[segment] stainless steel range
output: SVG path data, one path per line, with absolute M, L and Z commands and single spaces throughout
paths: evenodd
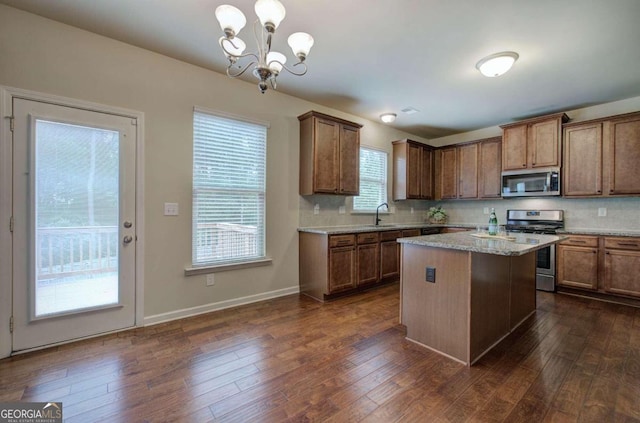
M 508 232 L 544 234 L 550 234 L 554 235 L 559 230 L 564 228 L 563 210 L 507 210 L 507 223 L 505 227 Z M 536 288 L 539 290 L 555 292 L 555 274 L 556 270 L 555 261 L 555 244 L 551 246 L 538 250 L 536 254 L 537 263 L 536 268 Z

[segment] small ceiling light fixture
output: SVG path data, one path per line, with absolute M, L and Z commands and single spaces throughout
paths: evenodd
M 490 55 L 482 59 L 476 64 L 476 68 L 484 75 L 488 77 L 496 77 L 508 72 L 519 57 L 518 53 L 507 51 Z
M 268 88 L 268 81 L 272 88 L 276 90 L 276 79 L 283 68 L 296 76 L 301 76 L 307 73 L 307 66 L 304 62 L 314 42 L 313 36 L 303 32 L 298 32 L 289 36 L 288 43 L 298 60 L 293 66 L 301 65 L 301 72 L 296 72 L 285 66 L 286 55 L 271 50 L 272 35 L 285 16 L 286 10 L 279 0 L 257 0 L 254 7 L 258 19 L 254 23 L 254 34 L 258 52 L 242 54 L 247 45 L 237 35 L 246 23 L 246 19 L 243 13 L 235 7 L 230 5 L 221 5 L 216 8 L 215 15 L 225 35 L 219 39 L 219 43 L 229 62 L 226 72 L 229 77 L 235 78 L 240 76 L 254 64 L 253 74 L 259 79 L 258 87 L 263 94 Z M 232 68 L 238 60 L 247 57 L 253 57 L 252 61 L 248 63 L 237 72 L 233 72 Z
M 390 123 L 394 122 L 397 116 L 397 114 L 393 113 L 385 113 L 380 115 L 380 119 L 385 123 Z

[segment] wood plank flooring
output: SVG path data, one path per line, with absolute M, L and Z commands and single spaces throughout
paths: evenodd
M 160 325 L 138 329 L 0 360 L 0 401 L 62 401 L 66 422 L 312 422 L 633 422 L 640 421 L 640 309 L 539 291 L 537 313 L 470 369 L 404 340 L 405 331 L 398 323 L 398 284 L 322 304 L 303 296 L 294 295 Z

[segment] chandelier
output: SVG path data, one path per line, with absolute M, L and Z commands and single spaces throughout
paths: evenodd
M 259 80 L 258 86 L 262 94 L 268 89 L 268 84 L 275 90 L 277 77 L 283 69 L 297 76 L 301 76 L 307 73 L 307 67 L 305 60 L 314 42 L 312 36 L 303 32 L 297 32 L 289 36 L 288 43 L 298 60 L 292 67 L 301 66 L 298 72 L 285 66 L 286 56 L 279 52 L 271 51 L 271 41 L 276 29 L 285 16 L 286 12 L 284 7 L 279 0 L 257 0 L 254 9 L 258 18 L 254 23 L 254 35 L 257 46 L 257 53 L 243 53 L 247 45 L 236 36 L 246 24 L 246 19 L 243 13 L 236 7 L 229 5 L 222 5 L 216 8 L 215 15 L 225 35 L 219 39 L 219 43 L 229 62 L 226 72 L 229 77 L 236 78 L 244 74 L 253 65 L 253 73 Z M 239 60 L 245 58 L 252 58 L 249 62 L 234 70 L 234 66 Z

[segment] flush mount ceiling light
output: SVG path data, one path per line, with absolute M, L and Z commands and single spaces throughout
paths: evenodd
M 390 123 L 394 122 L 397 116 L 395 113 L 385 113 L 380 115 L 380 119 L 385 123 Z
M 488 77 L 497 77 L 509 71 L 519 56 L 516 52 L 501 52 L 499 53 L 493 54 L 482 59 L 476 64 L 476 68 L 484 75 Z
M 297 72 L 285 66 L 286 56 L 279 52 L 271 51 L 272 36 L 280 23 L 284 19 L 286 12 L 284 6 L 277 0 L 257 0 L 254 7 L 258 19 L 254 23 L 254 35 L 257 46 L 257 53 L 242 53 L 247 46 L 237 35 L 247 22 L 243 13 L 234 6 L 222 5 L 216 8 L 215 15 L 225 35 L 219 39 L 219 43 L 229 62 L 226 72 L 228 76 L 234 78 L 240 76 L 253 65 L 253 73 L 259 80 L 258 87 L 263 94 L 268 88 L 267 81 L 272 88 L 276 90 L 276 78 L 283 69 L 297 76 L 301 76 L 307 73 L 307 66 L 304 62 L 314 42 L 312 36 L 303 32 L 298 32 L 289 36 L 288 43 L 298 60 L 293 66 L 301 66 L 301 71 Z M 231 70 L 237 61 L 244 58 L 254 58 L 237 71 Z

